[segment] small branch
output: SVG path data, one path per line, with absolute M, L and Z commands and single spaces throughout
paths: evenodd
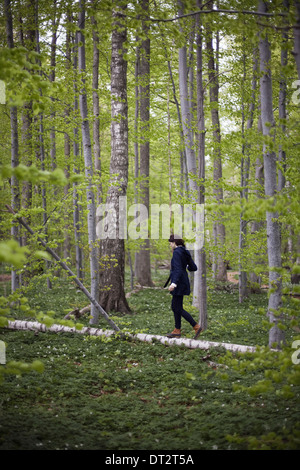
M 211 9 L 209 10 L 200 10 L 172 18 L 168 19 L 156 18 L 150 18 L 152 17 L 147 18 L 147 21 L 156 22 L 165 22 L 163 23 L 171 22 L 179 20 L 183 18 L 194 16 L 200 14 L 220 13 L 233 14 L 253 15 L 260 16 L 268 17 L 285 16 L 288 14 L 284 12 L 272 13 L 264 13 L 256 11 L 240 10 L 218 9 Z M 136 20 L 141 20 L 141 18 L 128 15 L 121 13 L 120 12 L 120 16 L 125 17 Z

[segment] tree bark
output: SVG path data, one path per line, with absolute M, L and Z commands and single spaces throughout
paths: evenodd
M 261 75 L 260 82 L 261 110 L 262 128 L 265 141 L 263 150 L 264 154 L 265 197 L 270 198 L 276 196 L 277 186 L 276 156 L 275 152 L 271 150 L 268 144 L 268 140 L 273 139 L 274 123 L 272 100 L 272 81 L 270 65 L 271 55 L 270 45 L 265 30 L 260 38 L 259 44 L 260 56 L 260 67 Z M 269 272 L 269 292 L 268 315 L 270 323 L 273 325 L 270 329 L 269 338 L 269 347 L 276 345 L 279 349 L 284 341 L 284 332 L 277 326 L 280 319 L 278 316 L 281 305 L 282 283 L 282 278 L 280 273 L 281 263 L 281 239 L 280 226 L 277 212 L 272 212 L 268 210 L 266 215 L 267 227 L 267 241 Z M 267 6 L 263 0 L 259 0 L 259 6 L 258 11 L 263 13 L 267 11 Z
M 121 233 L 123 228 L 120 224 L 120 196 L 126 197 L 128 178 L 128 115 L 127 92 L 127 62 L 124 57 L 127 34 L 126 26 L 121 22 L 118 8 L 123 14 L 125 7 L 118 7 L 118 1 L 114 0 L 113 5 L 113 18 L 111 72 L 111 147 L 110 180 L 107 195 L 106 206 L 111 208 L 112 219 L 108 227 L 104 227 L 106 238 L 101 239 L 100 286 L 99 302 L 106 311 L 114 311 L 130 313 L 130 308 L 126 300 L 124 286 L 125 264 L 125 250 L 124 239 L 126 234 Z

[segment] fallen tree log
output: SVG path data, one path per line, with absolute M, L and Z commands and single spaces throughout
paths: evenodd
M 169 338 L 165 336 L 139 333 L 135 334 L 127 332 L 120 331 L 117 333 L 124 337 L 145 342 L 150 342 L 157 341 L 165 345 L 170 345 L 184 346 L 190 349 L 202 349 L 206 350 L 212 348 L 221 347 L 227 350 L 235 352 L 255 352 L 256 348 L 252 346 L 207 341 L 199 339 L 195 340 L 187 338 Z M 16 330 L 29 330 L 38 332 L 71 333 L 75 333 L 84 335 L 99 336 L 104 336 L 109 337 L 117 334 L 115 330 L 105 330 L 97 328 L 85 327 L 79 329 L 58 324 L 54 324 L 48 327 L 44 324 L 37 322 L 16 320 L 14 321 L 8 321 L 6 328 Z

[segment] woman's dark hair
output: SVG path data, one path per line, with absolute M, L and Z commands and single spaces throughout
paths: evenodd
M 177 245 L 175 246 L 181 246 L 185 247 L 185 243 L 184 240 L 177 235 L 175 235 L 171 234 L 169 240 L 167 241 L 172 242 L 173 242 Z

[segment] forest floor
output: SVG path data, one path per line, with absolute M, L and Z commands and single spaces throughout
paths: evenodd
M 157 452 L 167 448 L 169 452 L 205 450 L 300 449 L 299 397 L 300 393 L 299 382 L 287 390 L 288 378 L 282 383 L 278 378 L 287 358 L 276 353 L 269 360 L 264 348 L 268 345 L 268 326 L 262 313 L 267 307 L 267 293 L 252 295 L 239 305 L 237 284 L 233 282 L 230 290 L 208 289 L 208 326 L 200 338 L 205 340 L 258 346 L 262 351 L 254 354 L 235 354 L 226 352 L 222 347 L 205 350 L 166 345 L 156 342 L 146 343 L 118 338 L 90 337 L 78 334 L 60 333 L 40 333 L 0 329 L 0 340 L 5 340 L 7 361 L 41 361 L 44 369 L 40 373 L 32 371 L 22 374 L 7 375 L 0 386 L 0 450 L 101 450 L 105 451 L 142 450 Z M 133 293 L 128 300 L 133 313 L 129 315 L 114 313 L 111 317 L 121 329 L 163 335 L 173 329 L 173 318 L 170 306 L 170 294 L 161 287 L 165 280 L 165 272 L 154 272 L 156 289 L 141 289 Z M 53 289 L 47 289 L 45 279 L 40 279 L 33 284 L 26 294 L 31 308 L 38 312 L 48 312 L 54 319 L 61 320 L 73 308 L 86 306 L 86 298 L 69 280 L 60 279 L 53 283 Z M 18 307 L 9 312 L 12 319 L 32 319 Z M 289 344 L 296 338 L 294 328 L 286 328 L 286 337 Z M 193 338 L 193 331 L 185 321 L 182 335 Z M 195 317 L 197 312 L 191 304 L 191 298 L 185 298 L 185 306 Z M 87 315 L 79 320 L 86 326 L 90 320 Z M 100 319 L 99 328 L 105 328 L 105 320 Z M 125 283 L 129 293 L 129 272 Z

